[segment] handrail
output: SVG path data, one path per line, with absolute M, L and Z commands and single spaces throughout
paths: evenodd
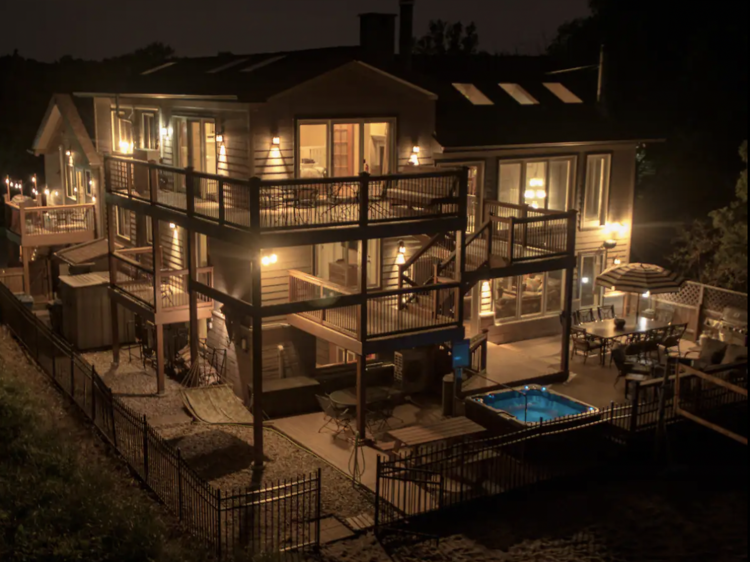
M 135 254 L 140 254 L 149 253 L 153 251 L 153 247 L 149 246 L 147 247 L 143 247 L 125 248 L 117 250 L 116 254 L 124 255 Z
M 190 272 L 189 269 L 185 269 L 181 270 L 161 270 L 159 273 L 159 277 L 177 277 L 189 275 Z M 214 273 L 214 267 L 212 266 L 207 267 L 197 268 L 196 271 L 197 274 L 206 273 Z
M 28 206 L 23 208 L 24 211 L 29 212 L 43 212 L 47 211 L 68 210 L 80 209 L 89 208 L 95 208 L 95 204 L 91 203 L 86 204 L 65 205 L 49 206 Z
M 154 274 L 154 269 L 149 269 L 142 264 L 136 261 L 126 257 L 117 254 L 119 253 L 115 252 L 110 255 L 116 259 L 121 262 L 134 267 L 146 273 L 150 274 Z
M 399 268 L 402 272 L 411 267 L 433 247 L 435 246 L 440 239 L 444 237 L 443 232 L 432 237 L 428 243 L 419 250 L 408 260 L 404 264 L 399 266 Z
M 308 274 L 298 270 L 289 270 L 289 276 L 298 279 L 305 281 L 318 286 L 339 292 L 346 295 L 355 295 L 359 294 L 357 291 L 353 291 L 349 288 L 320 278 L 310 274 Z

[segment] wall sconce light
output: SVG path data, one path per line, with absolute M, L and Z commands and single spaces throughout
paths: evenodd
M 222 134 L 218 134 L 216 137 L 216 142 L 219 143 L 223 143 L 224 141 L 224 135 Z
M 611 239 L 607 240 L 603 243 L 603 245 L 604 249 L 608 250 L 612 250 L 616 248 L 618 244 L 617 240 Z
M 162 127 L 161 130 L 161 136 L 164 138 L 168 137 L 169 133 L 169 131 L 167 127 Z
M 582 283 L 587 285 L 590 284 L 590 280 L 591 281 L 589 277 L 583 277 L 582 279 Z
M 208 331 L 212 331 L 213 329 L 213 320 L 209 319 L 207 322 L 207 329 Z
M 646 299 L 652 298 L 651 297 L 651 293 L 652 292 L 648 291 L 641 296 Z
M 271 154 L 271 158 L 276 159 L 281 159 L 281 151 L 280 149 L 281 141 L 280 137 L 273 137 L 272 139 Z
M 72 152 L 69 150 L 67 150 L 65 154 L 67 157 L 71 157 L 72 156 Z
M 92 202 L 95 203 L 97 202 L 97 200 L 96 196 L 93 196 L 92 198 Z
M 399 244 L 397 256 L 396 260 L 396 264 L 400 266 L 405 265 L 406 261 L 406 247 L 404 241 L 400 241 Z
M 412 153 L 409 160 L 410 165 L 415 166 L 420 166 L 420 160 L 421 148 L 418 146 L 414 146 L 413 149 Z
M 248 342 L 246 338 L 242 338 L 241 341 L 241 347 L 242 351 L 247 352 L 248 350 Z
M 614 265 L 618 266 L 622 264 L 622 260 L 619 258 L 615 258 L 614 261 Z
M 54 197 L 58 197 L 59 193 L 57 190 L 55 192 L 54 190 L 54 194 L 53 192 Z
M 278 257 L 276 254 L 272 254 L 268 256 L 264 256 L 261 261 L 262 265 L 266 267 L 270 266 L 270 265 L 278 263 Z
M 38 176 L 34 175 L 32 177 L 32 183 L 33 183 L 35 187 L 37 183 L 37 177 Z
M 175 228 L 176 230 L 176 224 L 174 223 L 170 223 L 169 225 L 170 229 L 174 230 Z

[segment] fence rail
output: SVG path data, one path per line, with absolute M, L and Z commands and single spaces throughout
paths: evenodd
M 123 197 L 138 199 L 223 224 L 262 231 L 271 231 L 348 226 L 440 218 L 459 218 L 459 197 L 466 182 L 464 170 L 456 170 L 383 176 L 361 176 L 342 178 L 322 178 L 274 181 L 234 179 L 125 158 L 106 156 L 105 161 L 105 182 L 107 191 Z
M 174 448 L 151 427 L 146 417 L 139 415 L 119 400 L 91 366 L 66 342 L 51 331 L 4 286 L 0 286 L 0 322 L 5 323 L 43 370 L 65 394 L 75 402 L 109 444 L 122 456 L 139 479 L 178 517 L 185 529 L 198 538 L 221 559 L 235 561 L 239 552 L 250 560 L 259 554 L 313 550 L 320 545 L 321 491 L 321 471 L 292 480 L 284 480 L 261 488 L 224 491 L 214 488 L 199 475 L 182 456 L 180 450 Z

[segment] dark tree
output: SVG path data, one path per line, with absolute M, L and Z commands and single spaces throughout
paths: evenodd
M 432 55 L 466 55 L 477 54 L 479 50 L 479 40 L 476 23 L 472 22 L 466 27 L 460 22 L 450 23 L 443 20 L 432 20 L 429 24 L 428 33 L 416 41 L 415 54 Z

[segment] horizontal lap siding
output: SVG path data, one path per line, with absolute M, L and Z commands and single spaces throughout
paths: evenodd
M 249 133 L 245 116 L 239 116 L 234 113 L 221 115 L 217 119 L 217 131 L 221 131 L 223 126 L 226 151 L 225 157 L 220 156 L 218 162 L 219 174 L 238 179 L 247 179 L 251 176 L 251 172 L 248 160 L 249 148 L 248 144 L 249 138 Z
M 264 251 L 264 255 L 270 255 L 273 251 L 278 257 L 278 262 L 262 269 L 262 299 L 265 306 L 289 303 L 289 270 L 297 270 L 309 274 L 313 274 L 312 253 L 312 247 L 306 246 L 280 249 Z M 270 321 L 285 321 L 284 317 L 267 319 Z

